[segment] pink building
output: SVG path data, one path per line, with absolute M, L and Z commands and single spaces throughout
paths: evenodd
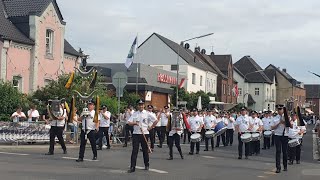
M 79 66 L 80 60 L 80 54 L 64 39 L 66 23 L 64 21 L 56 0 L 0 0 L 0 79 L 10 81 L 23 93 L 28 93 L 46 85 L 50 81 L 56 79 L 58 75 L 71 72 L 75 66 Z

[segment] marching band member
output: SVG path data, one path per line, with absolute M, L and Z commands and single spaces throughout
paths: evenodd
M 235 119 L 229 114 L 231 113 L 227 113 L 226 118 L 228 121 L 227 129 L 226 134 L 226 145 L 228 146 L 230 142 L 230 146 L 232 146 L 233 142 L 233 138 L 235 126 L 234 128 Z
M 203 126 L 203 122 L 199 116 L 198 117 L 198 113 L 197 109 L 193 109 L 193 113 L 191 117 L 190 116 L 189 121 L 190 127 L 191 129 L 189 130 L 191 134 L 196 133 L 201 133 L 201 130 Z M 197 143 L 191 142 L 190 146 L 190 150 L 189 155 L 193 155 L 194 153 L 194 147 L 196 143 L 196 154 L 199 154 L 200 148 L 200 142 L 195 142 Z
M 23 107 L 19 106 L 16 108 L 16 112 L 15 112 L 11 115 L 11 119 L 14 120 L 12 121 L 17 123 L 24 120 L 25 118 L 26 120 L 26 115 L 25 115 L 23 111 L 22 113 L 22 108 Z
M 215 120 L 216 120 L 215 116 L 212 115 L 212 111 L 211 110 L 207 110 L 207 114 L 204 119 L 204 127 L 206 131 L 213 130 L 215 126 Z M 209 138 L 205 137 L 205 150 L 203 151 L 208 151 L 209 139 L 211 142 L 211 147 L 213 151 L 214 149 L 214 137 Z
M 181 112 L 179 112 L 178 116 L 174 118 L 171 119 L 171 129 L 169 133 L 169 158 L 166 160 L 173 160 L 173 143 L 175 143 L 175 147 L 176 146 L 182 160 L 183 159 L 184 159 L 181 148 L 180 143 L 180 137 L 182 133 L 183 127 L 182 125 L 183 121 L 182 119 L 183 117 Z
M 159 111 L 155 112 L 155 114 L 157 118 L 158 122 L 155 127 L 155 132 L 157 135 L 159 142 L 158 148 L 161 143 L 161 138 L 162 140 L 161 136 L 162 138 L 161 131 L 161 122 L 160 117 L 161 113 L 163 110 L 164 109 L 159 109 Z
M 155 130 L 156 132 L 155 128 L 153 128 L 149 131 L 150 135 L 151 149 L 153 152 L 155 141 Z M 156 115 L 153 111 L 153 107 L 152 105 L 148 105 L 147 108 L 148 112 L 153 118 L 157 119 Z
M 96 134 L 99 129 L 99 123 L 95 123 L 94 120 L 95 112 L 94 107 L 95 109 L 95 105 L 93 101 L 89 101 L 88 104 L 88 108 L 89 114 L 88 116 L 83 114 L 84 113 L 83 111 L 80 118 L 78 118 L 78 121 L 82 123 L 82 128 L 80 136 L 81 141 L 80 142 L 79 158 L 75 161 L 79 162 L 83 162 L 84 155 L 87 142 L 87 138 L 89 139 L 93 154 L 93 159 L 91 160 L 97 160 L 97 156 L 96 139 Z M 100 116 L 98 116 L 98 120 L 100 120 Z
M 139 146 L 141 144 L 143 155 L 145 167 L 145 170 L 149 170 L 149 160 L 148 147 L 147 140 L 148 142 L 149 131 L 155 127 L 158 122 L 158 121 L 155 116 L 152 115 L 145 110 L 144 109 L 145 106 L 144 101 L 140 99 L 140 100 L 137 101 L 138 107 L 138 111 L 134 112 L 134 113 L 130 118 L 128 121 L 128 125 L 133 126 L 134 132 L 133 130 L 132 141 L 132 148 L 133 146 L 131 157 L 131 164 L 130 168 L 127 173 L 131 173 L 136 171 L 135 170 Z
M 170 116 L 170 110 L 168 106 L 164 106 L 164 109 L 160 115 L 161 127 L 161 140 L 159 145 L 157 146 L 160 148 L 162 148 L 163 143 L 166 137 L 167 137 L 167 145 L 168 143 L 168 135 L 167 128 L 168 120 Z
M 305 126 L 299 126 L 297 121 L 297 116 L 296 114 L 292 114 L 292 119 L 291 124 L 292 122 L 293 127 L 289 129 L 289 140 L 296 139 L 298 139 L 300 143 L 300 144 L 294 147 L 288 147 L 289 165 L 292 165 L 295 158 L 297 164 L 300 164 L 301 151 L 302 141 L 303 136 L 306 130 Z
M 96 150 L 102 150 L 102 146 L 103 136 L 107 137 L 106 138 L 107 144 L 107 149 L 110 149 L 109 132 L 110 123 L 111 113 L 108 111 L 106 106 L 102 106 L 101 109 L 99 116 L 100 115 L 99 132 L 99 148 Z
M 261 120 L 258 116 L 258 112 L 257 111 L 253 111 L 252 114 L 251 122 L 249 123 L 255 128 L 252 128 L 251 132 L 253 133 L 257 133 L 257 131 L 260 135 L 262 131 L 263 124 Z M 260 153 L 260 140 L 256 141 L 252 141 L 251 144 L 252 151 L 250 152 L 257 154 L 255 155 L 259 155 Z
M 222 112 L 220 115 L 220 117 L 216 119 L 216 121 L 215 125 L 216 125 L 220 122 L 223 122 L 225 127 L 226 126 L 228 125 L 228 119 L 226 117 L 226 112 Z M 222 142 L 224 146 L 227 146 L 226 141 L 226 132 L 225 132 L 219 136 L 217 136 L 216 148 L 217 147 L 221 146 L 220 145 L 220 139 L 222 139 Z
M 283 159 L 283 163 L 284 171 L 287 171 L 287 159 L 288 139 L 288 132 L 289 128 L 286 127 L 285 124 L 284 110 L 283 109 L 284 105 L 277 105 L 278 113 L 279 114 L 275 117 L 274 118 L 271 127 L 274 131 L 275 132 L 275 136 L 276 156 L 276 169 L 277 167 L 276 173 L 280 173 L 281 171 L 280 159 L 281 153 L 281 149 L 282 151 Z
M 127 145 L 129 138 L 129 132 L 130 132 L 132 136 L 133 131 L 133 127 L 129 125 L 128 126 L 128 121 L 134 112 L 133 107 L 130 105 L 129 105 L 125 113 L 124 117 L 126 121 L 125 130 L 125 142 L 123 146 L 123 147 L 127 147 Z
M 49 116 L 51 121 L 51 128 L 49 134 L 50 132 L 50 143 L 49 152 L 44 155 L 53 155 L 54 153 L 55 136 L 56 137 L 57 137 L 61 146 L 63 150 L 63 154 L 67 154 L 67 152 L 65 144 L 63 137 L 63 132 L 65 127 L 66 113 L 64 109 L 63 108 L 62 104 L 64 104 L 65 103 L 61 103 L 60 106 L 60 114 L 63 116 L 58 117 L 57 116 L 55 120 L 51 115 L 51 117 Z M 50 112 L 48 112 L 48 114 L 52 113 Z
M 247 132 L 250 125 L 250 120 L 248 116 L 247 115 L 247 110 L 244 108 L 241 109 L 241 114 L 236 120 L 235 124 L 235 128 L 238 133 L 238 152 L 239 156 L 238 159 L 242 159 L 243 151 L 243 143 L 241 139 L 241 135 L 246 132 Z M 244 143 L 245 145 L 245 159 L 248 159 L 249 153 L 249 143 Z
M 263 125 L 263 132 L 267 131 L 271 131 L 271 120 L 272 122 L 270 111 L 265 111 L 264 114 L 264 118 L 262 119 Z M 263 143 L 263 147 L 262 149 L 264 150 L 268 148 L 269 150 L 270 148 L 271 143 L 270 145 L 270 143 L 271 137 L 264 137 Z
M 183 126 L 184 130 L 183 135 L 183 144 L 187 143 L 186 142 L 186 137 L 188 137 L 188 143 L 190 143 L 190 137 L 191 135 L 188 129 L 187 128 L 185 123 L 183 121 Z M 185 112 L 184 112 L 186 116 L 188 123 L 189 121 L 190 115 L 188 111 L 189 110 L 185 110 Z

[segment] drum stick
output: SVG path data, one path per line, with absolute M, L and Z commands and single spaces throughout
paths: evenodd
M 141 126 L 139 126 L 143 136 L 148 148 L 148 153 L 152 153 L 152 151 L 149 145 L 146 137 L 143 131 Z

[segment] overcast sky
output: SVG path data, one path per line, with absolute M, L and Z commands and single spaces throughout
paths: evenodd
M 216 54 L 232 54 L 234 63 L 245 55 L 250 55 L 263 69 L 271 63 L 280 68 L 285 68 L 295 78 L 306 83 L 320 83 L 320 79 L 306 72 L 313 71 L 320 74 L 320 0 L 314 0 L 303 1 L 299 0 L 200 0 L 91 0 L 57 0 L 67 25 L 66 30 L 66 37 L 77 50 L 80 46 L 90 57 L 89 62 L 124 62 L 134 38 L 138 33 L 138 42 L 141 43 L 154 32 L 158 33 L 176 42 L 211 32 L 216 33 L 212 36 L 190 42 L 192 48 L 197 44 L 209 52 L 213 49 Z

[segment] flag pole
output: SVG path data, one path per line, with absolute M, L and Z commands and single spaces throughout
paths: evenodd
M 136 95 L 138 95 L 138 86 L 139 72 L 139 65 L 137 61 L 136 63 L 136 67 L 137 65 L 136 70 Z M 137 38 L 136 41 L 136 53 L 134 56 L 133 59 L 133 63 L 135 59 L 135 55 L 137 54 L 138 48 L 138 33 L 136 37 Z

